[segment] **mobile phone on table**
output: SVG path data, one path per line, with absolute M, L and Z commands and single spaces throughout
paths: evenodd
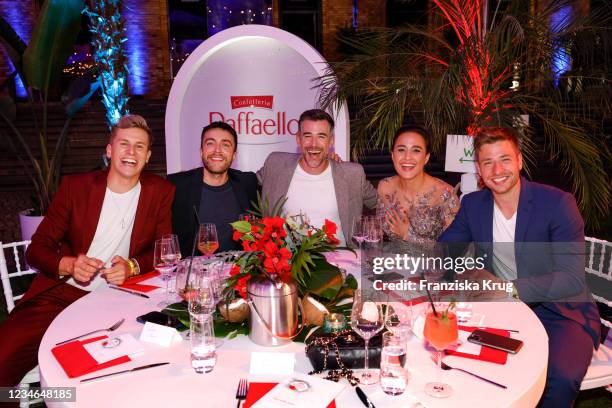
M 515 354 L 523 347 L 523 341 L 488 332 L 481 330 L 474 330 L 468 338 L 468 341 L 477 344 L 508 352 L 508 353 Z
M 177 317 L 173 316 L 157 311 L 153 311 L 146 314 L 137 317 L 137 322 L 142 323 L 149 322 L 165 326 L 176 328 L 180 327 L 181 323 Z

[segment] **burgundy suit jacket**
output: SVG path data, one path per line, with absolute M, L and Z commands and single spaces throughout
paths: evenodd
M 96 230 L 105 194 L 108 174 L 105 170 L 77 175 L 65 176 L 44 218 L 33 237 L 26 254 L 28 264 L 39 271 L 30 288 L 22 298 L 22 302 L 62 282 L 58 274 L 59 263 L 62 256 L 76 256 L 86 253 L 90 246 Z M 153 260 L 154 242 L 163 235 L 172 232 L 171 212 L 175 186 L 155 174 L 142 173 L 140 178 L 141 188 L 130 244 L 129 257 L 136 259 L 143 273 L 152 269 Z

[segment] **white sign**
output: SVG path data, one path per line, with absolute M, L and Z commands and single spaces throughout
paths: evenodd
M 168 174 L 201 166 L 201 158 L 199 153 L 201 132 L 203 127 L 214 121 L 224 121 L 234 127 L 238 134 L 238 153 L 232 167 L 242 170 L 256 171 L 262 166 L 268 154 L 274 151 L 297 152 L 295 137 L 298 130 L 298 118 L 303 111 L 317 107 L 317 92 L 315 79 L 324 74 L 327 64 L 322 56 L 306 42 L 292 34 L 273 27 L 257 25 L 243 25 L 224 30 L 203 42 L 189 57 L 182 66 L 172 86 L 166 108 L 166 153 Z M 344 160 L 348 160 L 349 121 L 347 109 L 345 105 L 339 112 L 332 114 L 336 123 L 335 130 L 335 150 Z
M 140 336 L 141 341 L 152 343 L 164 347 L 169 347 L 174 343 L 182 341 L 181 337 L 177 330 L 174 328 L 156 324 L 151 322 L 145 322 L 145 323 Z
M 475 159 L 473 143 L 473 137 L 466 135 L 447 135 L 446 153 L 445 160 L 445 171 L 467 173 L 477 173 L 475 165 Z
M 250 369 L 250 374 L 257 375 L 263 374 L 278 375 L 291 375 L 294 371 L 295 357 L 295 353 L 277 352 L 251 352 Z

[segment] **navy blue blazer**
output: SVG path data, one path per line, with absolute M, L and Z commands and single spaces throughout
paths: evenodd
M 191 170 L 167 175 L 167 180 L 174 184 L 176 189 L 172 210 L 172 224 L 174 233 L 178 236 L 181 252 L 185 258 L 192 253 L 193 241 L 198 229 L 194 214 L 193 207 L 199 210 L 201 197 L 201 190 L 203 174 L 203 166 Z M 244 172 L 230 168 L 228 170 L 229 182 L 243 213 L 252 208 L 251 202 L 257 202 L 258 181 L 254 172 Z
M 515 236 L 515 251 L 518 279 L 514 281 L 521 299 L 528 302 L 540 301 L 544 299 L 559 299 L 553 302 L 542 302 L 541 305 L 561 316 L 575 321 L 583 327 L 593 339 L 595 346 L 599 344 L 600 323 L 598 311 L 587 290 L 584 275 L 584 224 L 573 195 L 553 187 L 529 181 L 521 176 L 521 188 L 517 214 Z M 484 189 L 467 195 L 462 199 L 461 207 L 455 219 L 439 238 L 440 243 L 477 243 L 477 256 L 487 253 L 485 267 L 491 272 L 494 200 L 490 190 Z

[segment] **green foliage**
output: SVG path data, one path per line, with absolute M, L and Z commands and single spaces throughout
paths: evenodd
M 68 0 L 63 2 L 53 1 L 46 1 L 36 23 L 31 41 L 27 46 L 5 20 L 0 17 L 0 39 L 5 46 L 16 70 L 26 85 L 32 118 L 28 125 L 33 127 L 38 136 L 36 144 L 30 145 L 20 129 L 16 125 L 16 102 L 6 97 L 0 98 L 0 118 L 6 126 L 6 132 L 0 130 L 0 137 L 4 137 L 32 183 L 35 191 L 35 215 L 44 215 L 53 195 L 58 187 L 60 172 L 71 120 L 98 88 L 98 84 L 91 75 L 79 79 L 64 93 L 62 100 L 66 105 L 66 119 L 60 134 L 53 138 L 49 138 L 47 118 L 49 93 L 56 83 L 69 55 L 72 51 L 80 27 L 81 13 L 84 4 L 82 0 Z M 41 107 L 42 118 L 37 113 L 36 107 Z M 56 139 L 54 150 L 50 139 Z
M 35 89 L 42 91 L 45 96 L 48 92 L 50 85 L 57 81 L 68 58 L 73 51 L 74 44 L 80 30 L 81 22 L 81 12 L 84 6 L 84 0 L 65 0 L 61 1 L 46 1 L 35 24 L 31 39 L 23 55 L 23 70 L 25 77 L 25 83 Z
M 604 5 L 601 9 L 591 8 L 587 15 L 559 22 L 553 31 L 550 18 L 572 2 L 555 0 L 531 9 L 521 0 L 502 1 L 504 10 L 491 10 L 488 27 L 482 27 L 488 16 L 482 16 L 481 2 L 464 0 L 434 0 L 432 21 L 443 22 L 438 25 L 344 31 L 338 40 L 354 52 L 341 62 L 331 64 L 326 74 L 320 78 L 319 101 L 323 108 L 333 106 L 337 108 L 347 101 L 355 110 L 351 124 L 352 153 L 359 155 L 367 148 L 389 148 L 395 131 L 415 109 L 423 109 L 425 125 L 433 134 L 433 151 L 440 152 L 448 134 L 474 134 L 478 129 L 489 126 L 516 126 L 520 114 L 530 114 L 530 126 L 518 126 L 526 165 L 533 167 L 536 148 L 533 125 L 541 127 L 549 157 L 561 162 L 561 169 L 571 182 L 587 224 L 595 225 L 608 214 L 610 199 L 609 179 L 604 166 L 610 159 L 601 124 L 592 119 L 609 114 L 612 95 L 610 76 L 612 45 L 609 26 L 612 21 L 612 9 Z M 563 75 L 559 89 L 553 86 L 553 60 L 560 53 L 573 59 L 573 70 Z
M 287 197 L 280 197 L 271 207 L 269 202 L 268 197 L 263 198 L 258 190 L 257 195 L 257 202 L 252 202 L 254 210 L 250 212 L 257 217 L 261 218 L 266 217 L 280 217 L 283 215 L 283 211 L 284 205 L 288 199 Z
M 241 334 L 247 335 L 249 330 L 248 321 L 246 321 L 239 323 L 233 323 L 226 320 L 222 317 L 220 313 L 215 312 L 213 316 L 214 322 L 213 322 L 215 334 L 216 337 L 232 339 Z M 190 318 L 186 302 L 178 302 L 180 303 L 171 304 L 161 311 L 171 316 L 175 316 L 179 319 L 183 326 L 177 330 L 182 331 L 188 330 L 190 325 Z

